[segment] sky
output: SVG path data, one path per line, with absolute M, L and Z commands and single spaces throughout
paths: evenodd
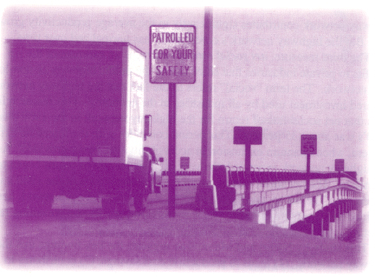
M 214 7 L 213 15 L 213 163 L 231 166 L 244 166 L 244 145 L 233 145 L 233 126 L 261 126 L 263 130 L 263 144 L 251 146 L 251 167 L 306 170 L 306 155 L 300 155 L 300 138 L 302 134 L 316 134 L 318 139 L 318 154 L 311 157 L 311 170 L 334 170 L 334 159 L 345 159 L 345 170 L 358 172 L 358 177 L 366 177 L 367 171 L 369 122 L 368 117 L 368 48 L 369 18 L 364 9 L 344 9 L 334 6 L 323 9 L 254 8 L 250 7 Z M 202 107 L 203 41 L 204 7 L 185 7 L 83 6 L 71 6 L 62 7 L 16 6 L 4 8 L 2 20 L 3 39 L 36 39 L 102 41 L 125 41 L 133 44 L 146 53 L 145 113 L 153 116 L 153 134 L 145 143 L 154 148 L 157 155 L 164 157 L 163 170 L 168 169 L 168 84 L 150 84 L 149 79 L 149 25 L 196 25 L 197 37 L 196 84 L 177 84 L 177 170 L 181 155 L 190 157 L 190 170 L 200 170 Z
M 252 146 L 252 166 L 257 167 L 305 170 L 306 166 L 306 156 L 300 154 L 300 134 L 318 134 L 318 154 L 311 157 L 311 170 L 333 170 L 335 158 L 345 159 L 345 170 L 358 171 L 358 177 L 364 177 L 364 186 L 369 186 L 372 174 L 370 169 L 371 161 L 373 129 L 370 117 L 372 113 L 371 76 L 371 50 L 375 48 L 369 34 L 374 33 L 371 13 L 366 1 L 314 1 L 305 6 L 307 1 L 271 1 L 263 0 L 244 6 L 234 6 L 215 7 L 213 13 L 213 51 L 214 55 L 213 86 L 213 164 L 244 166 L 244 146 L 233 144 L 233 126 L 261 126 L 263 130 L 263 144 Z M 108 0 L 100 6 L 94 1 L 64 1 L 64 7 L 45 8 L 46 2 L 37 0 L 29 7 L 29 2 L 14 1 L 11 6 L 2 6 L 2 39 L 27 39 L 123 41 L 132 43 L 149 55 L 149 25 L 176 24 L 196 25 L 197 34 L 197 77 L 195 85 L 177 85 L 177 169 L 180 156 L 190 156 L 192 170 L 200 170 L 200 157 L 202 106 L 203 42 L 204 9 L 200 0 L 195 7 L 181 7 L 161 1 L 165 6 L 151 6 L 138 1 L 140 7 L 119 5 Z M 163 169 L 168 170 L 168 86 L 148 83 L 148 59 L 146 59 L 145 112 L 153 115 L 153 134 L 145 143 L 155 149 L 158 156 L 164 157 Z M 4 135 L 4 120 L 0 120 L 1 131 Z M 0 100 L 1 106 L 5 106 L 3 96 Z M 4 66 L 0 73 L 4 77 Z M 4 108 L 0 116 L 4 119 Z

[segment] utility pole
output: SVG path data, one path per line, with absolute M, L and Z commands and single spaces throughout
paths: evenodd
M 203 73 L 203 88 L 202 111 L 202 132 L 201 155 L 201 179 L 197 188 L 196 197 L 197 204 L 200 210 L 204 210 L 210 212 L 216 210 L 217 208 L 216 190 L 213 184 L 212 173 L 212 116 L 212 78 L 213 56 L 212 50 L 213 32 L 213 22 L 212 7 L 205 7 L 204 26 L 204 50 Z

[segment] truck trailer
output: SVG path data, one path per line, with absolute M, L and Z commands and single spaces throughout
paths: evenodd
M 107 213 L 117 212 L 124 213 L 129 210 L 129 201 L 133 196 L 135 210 L 140 211 L 144 210 L 147 197 L 150 193 L 161 191 L 161 159 L 157 160 L 154 150 L 144 146 L 144 141 L 151 133 L 151 116 L 144 114 L 145 53 L 129 43 L 125 42 L 55 41 L 47 40 L 7 40 L 7 107 L 6 120 L 7 124 L 6 147 L 6 192 L 12 198 L 14 209 L 19 212 L 31 211 L 38 212 L 51 209 L 54 196 L 63 195 L 72 199 L 79 197 L 94 197 L 101 198 L 103 211 Z

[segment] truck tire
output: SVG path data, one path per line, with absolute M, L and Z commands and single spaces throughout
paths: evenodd
M 128 214 L 130 210 L 129 207 L 129 203 L 123 203 L 125 202 L 121 203 L 122 202 L 118 203 L 117 207 L 118 211 L 119 214 L 123 215 Z
M 29 205 L 29 197 L 25 193 L 19 192 L 14 192 L 13 197 L 13 204 L 14 210 L 18 213 L 24 213 L 26 212 Z
M 148 194 L 147 195 L 139 193 L 134 196 L 134 207 L 137 212 L 142 212 L 146 210 L 146 206 Z
M 115 203 L 114 199 L 106 198 L 102 198 L 102 207 L 103 213 L 107 214 L 114 213 L 115 211 L 116 205 L 116 201 Z
M 31 200 L 30 204 L 30 208 L 31 212 L 37 213 L 42 212 L 47 212 L 51 210 L 52 208 L 54 197 L 54 195 L 52 194 L 45 194 L 39 193 L 41 194 L 36 194 Z
M 120 201 L 117 204 L 117 209 L 119 214 L 123 215 L 128 214 L 130 210 L 129 203 L 131 198 L 130 193 L 130 191 L 125 191 L 122 196 Z
M 148 182 L 145 184 L 141 183 L 143 182 L 138 182 L 138 185 L 136 190 L 134 193 L 134 207 L 137 212 L 142 212 L 146 210 L 147 199 L 149 194 L 150 194 L 151 183 L 151 175 L 149 174 Z

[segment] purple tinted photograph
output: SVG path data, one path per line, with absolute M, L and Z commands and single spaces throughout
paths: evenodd
M 229 271 L 250 274 L 284 272 L 363 273 L 370 267 L 369 222 L 370 175 L 368 140 L 369 130 L 369 12 L 363 7 L 292 8 L 211 6 L 129 6 L 119 4 L 111 6 L 82 5 L 6 6 L 2 14 L 3 85 L 2 214 L 2 266 L 6 272 L 43 269 L 114 270 L 118 273 L 140 270 L 155 274 L 166 271 L 188 272 Z

